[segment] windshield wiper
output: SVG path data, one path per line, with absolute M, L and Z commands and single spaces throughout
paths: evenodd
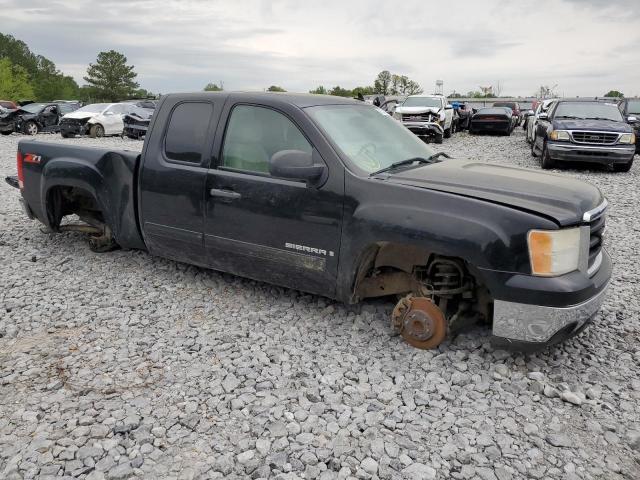
M 610 118 L 596 117 L 587 117 L 584 119 L 589 120 L 601 120 L 616 121 Z
M 414 163 L 423 164 L 428 164 L 433 163 L 432 157 L 436 155 L 428 157 L 430 158 L 416 157 L 407 159 L 395 162 L 388 166 L 380 169 L 371 173 L 368 177 L 372 177 L 381 173 L 393 170 L 401 166 L 410 165 Z
M 428 160 L 434 160 L 442 156 L 446 158 L 452 158 L 451 156 L 444 152 L 438 152 L 428 157 Z
M 583 120 L 585 119 L 582 117 L 573 116 L 563 115 L 558 115 L 554 118 L 570 119 L 574 119 Z

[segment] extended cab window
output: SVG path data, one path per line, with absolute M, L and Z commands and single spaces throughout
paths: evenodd
M 213 105 L 209 103 L 200 102 L 190 102 L 177 105 L 171 115 L 165 138 L 165 154 L 168 159 L 177 161 L 195 163 L 200 163 L 204 147 L 209 125 L 209 121 L 213 110 Z
M 240 105 L 233 108 L 228 124 L 224 142 L 222 157 L 222 166 L 250 172 L 263 173 L 269 173 L 269 160 L 272 155 L 282 150 L 299 150 L 310 153 L 312 152 L 312 147 L 296 126 L 284 115 L 268 108 L 248 105 Z

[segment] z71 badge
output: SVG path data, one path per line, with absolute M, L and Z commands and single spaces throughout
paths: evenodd
M 335 252 L 331 251 L 327 252 L 326 250 L 307 246 L 289 243 L 285 243 L 285 248 L 299 251 L 304 252 L 314 253 L 320 255 L 333 257 Z

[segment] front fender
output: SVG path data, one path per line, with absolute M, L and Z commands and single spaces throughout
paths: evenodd
M 376 181 L 357 179 L 350 185 L 355 197 L 351 199 L 352 210 L 345 212 L 345 220 L 342 237 L 338 286 L 339 297 L 344 300 L 350 298 L 355 277 L 363 252 L 380 243 L 386 242 L 420 248 L 429 253 L 460 258 L 479 270 L 492 270 L 530 274 L 530 268 L 526 235 L 531 228 L 551 229 L 558 228 L 552 221 L 534 214 L 503 205 L 464 196 L 426 189 L 387 184 L 380 180 Z

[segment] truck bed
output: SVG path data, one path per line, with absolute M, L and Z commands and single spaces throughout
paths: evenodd
M 101 219 L 110 229 L 117 243 L 124 248 L 145 248 L 137 218 L 137 175 L 140 159 L 138 152 L 69 145 L 28 140 L 22 140 L 18 146 L 18 154 L 23 160 L 23 196 L 27 210 L 52 230 L 57 230 L 61 216 L 79 212 L 73 211 L 87 206 L 88 199 L 94 199 L 95 205 L 89 207 L 100 211 Z

